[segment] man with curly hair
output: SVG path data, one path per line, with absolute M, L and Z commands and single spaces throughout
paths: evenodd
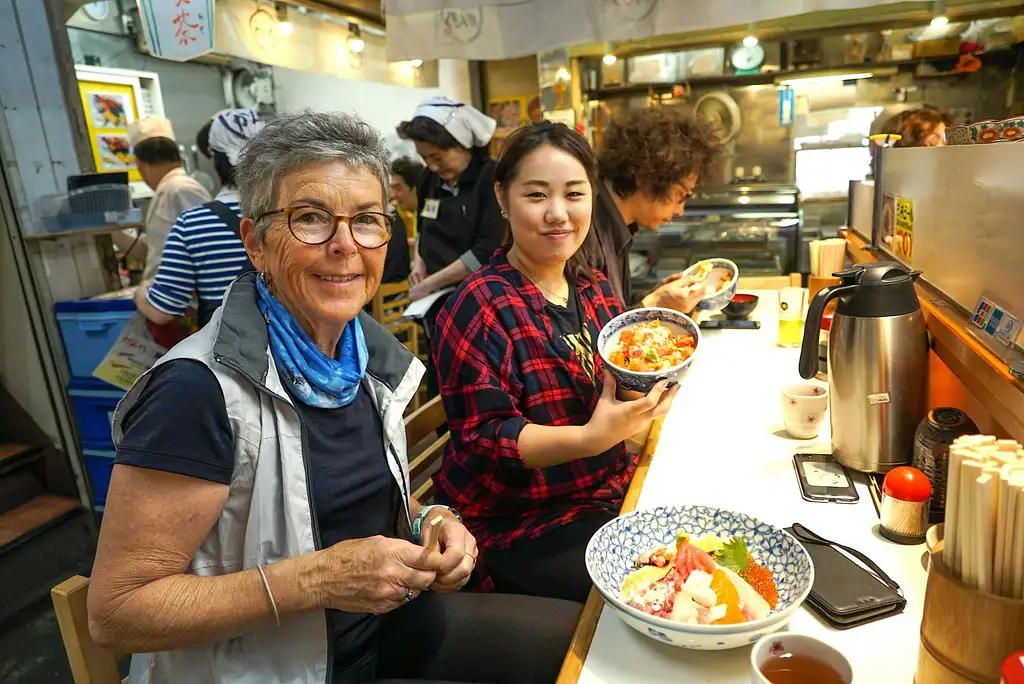
M 612 123 L 606 132 L 598 158 L 601 180 L 596 194 L 591 233 L 596 240 L 588 246 L 589 256 L 595 267 L 609 279 L 617 295 L 627 307 L 634 303 L 630 279 L 629 255 L 635 233 L 640 228 L 655 230 L 683 212 L 685 202 L 692 196 L 699 181 L 715 183 L 724 155 L 724 148 L 711 126 L 700 119 L 689 108 L 661 106 L 631 112 Z M 643 306 L 660 306 L 684 312 L 692 311 L 703 295 L 703 287 L 675 273 L 642 298 Z

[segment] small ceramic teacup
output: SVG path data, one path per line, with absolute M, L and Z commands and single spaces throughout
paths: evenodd
M 807 682 L 835 681 L 834 677 L 828 678 L 827 670 L 831 669 L 842 684 L 851 684 L 853 680 L 853 669 L 847 658 L 840 652 L 823 641 L 809 636 L 790 633 L 774 633 L 761 638 L 755 645 L 751 653 L 751 684 L 773 684 L 771 680 L 761 671 L 773 661 L 779 661 L 776 665 L 784 665 L 784 660 L 791 659 L 796 670 L 797 660 L 803 660 L 804 670 L 808 674 L 805 678 Z
M 781 408 L 784 425 L 788 433 L 796 439 L 812 439 L 818 436 L 828 405 L 828 398 L 829 394 L 827 386 L 818 383 L 806 382 L 787 385 L 781 391 Z

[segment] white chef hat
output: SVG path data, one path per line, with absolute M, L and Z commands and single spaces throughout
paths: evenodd
M 130 144 L 134 147 L 147 140 L 154 138 L 165 138 L 176 141 L 171 123 L 167 118 L 159 116 L 148 116 L 136 120 L 129 124 L 127 128 L 127 133 Z
M 435 97 L 420 103 L 414 113 L 414 117 L 424 117 L 435 121 L 443 126 L 459 144 L 468 149 L 486 146 L 490 141 L 496 128 L 496 121 L 470 105 L 456 102 L 444 97 Z
M 240 159 L 242 150 L 248 142 L 265 124 L 254 109 L 247 108 L 242 109 L 227 109 L 220 112 L 213 118 L 209 133 L 209 145 L 211 150 L 225 154 L 229 162 L 233 166 L 237 165 Z

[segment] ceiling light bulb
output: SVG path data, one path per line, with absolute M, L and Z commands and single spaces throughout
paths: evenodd
M 418 68 L 422 66 L 423 62 L 423 60 L 419 59 L 412 59 L 410 62 L 411 64 L 414 68 Z
M 936 16 L 931 20 L 930 25 L 933 28 L 943 28 L 949 24 L 949 20 L 947 16 L 943 15 L 938 15 L 940 16 Z
M 563 81 L 568 81 L 571 77 L 567 68 L 561 67 L 556 72 L 556 80 Z
M 742 42 L 745 47 L 750 48 L 755 46 L 759 43 L 758 38 L 754 35 L 749 35 L 744 38 Z
M 610 66 L 615 64 L 618 58 L 613 54 L 605 54 L 602 60 L 604 64 Z
M 349 48 L 351 52 L 357 53 L 361 53 L 365 48 L 365 43 L 363 39 L 359 38 L 350 38 L 348 42 Z
M 293 34 L 294 28 L 293 24 L 287 20 L 283 22 L 278 22 L 277 27 L 278 31 L 281 35 L 288 36 Z

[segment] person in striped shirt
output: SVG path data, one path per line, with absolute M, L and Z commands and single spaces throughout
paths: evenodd
M 234 183 L 234 170 L 245 144 L 263 125 L 255 111 L 247 109 L 221 111 L 210 126 L 209 142 L 215 169 L 223 184 L 214 201 L 181 213 L 168 235 L 159 266 L 154 279 L 139 286 L 134 297 L 137 308 L 147 319 L 158 325 L 170 323 L 187 312 L 195 295 L 198 299 L 200 324 L 204 325 L 220 303 L 228 287 L 235 278 L 251 266 L 238 231 L 241 217 L 238 193 Z

